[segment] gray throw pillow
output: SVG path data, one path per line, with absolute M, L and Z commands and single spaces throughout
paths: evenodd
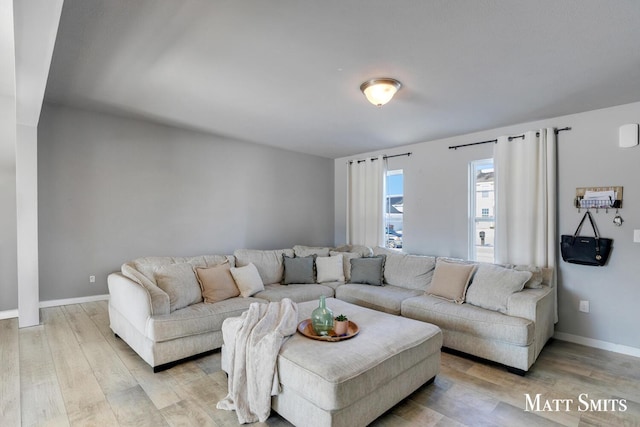
M 314 264 L 315 254 L 307 257 L 290 257 L 283 255 L 284 274 L 282 284 L 286 285 L 291 284 L 311 284 L 315 283 Z
M 384 271 L 385 255 L 378 255 L 378 256 L 358 258 L 350 259 L 351 265 L 350 283 L 359 284 L 365 284 L 379 286 L 384 286 Z

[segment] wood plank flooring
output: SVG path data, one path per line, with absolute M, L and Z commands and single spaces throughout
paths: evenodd
M 114 336 L 109 328 L 107 301 L 95 302 L 42 309 L 42 325 L 18 330 L 17 319 L 0 320 L 0 426 L 238 426 L 235 413 L 215 409 L 216 403 L 227 394 L 226 376 L 220 369 L 220 353 L 216 352 L 156 374 L 122 341 Z M 422 387 L 374 422 L 372 426 L 640 426 L 640 359 L 560 341 L 550 341 L 526 377 L 510 374 L 502 367 L 468 357 L 443 352 L 441 370 L 433 384 Z M 266 423 L 256 425 L 291 426 L 286 420 L 273 413 Z M 539 411 L 527 410 L 527 393 L 533 403 L 538 396 Z M 612 411 L 611 401 L 624 402 L 625 410 L 619 405 Z M 556 408 L 560 404 L 560 411 L 542 411 Z

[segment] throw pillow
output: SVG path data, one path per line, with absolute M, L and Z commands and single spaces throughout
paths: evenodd
M 528 271 L 532 273 L 531 278 L 525 283 L 524 287 L 532 289 L 542 288 L 543 278 L 544 280 L 542 268 L 530 265 L 527 266 L 523 265 L 517 265 L 512 268 L 519 271 Z
M 379 256 L 358 258 L 351 259 L 351 270 L 350 283 L 374 285 L 375 286 L 384 286 L 384 277 L 383 277 L 385 257 L 384 255 L 377 255 Z
M 211 267 L 205 268 L 196 268 L 196 275 L 201 288 L 203 298 L 205 303 L 213 303 L 239 296 L 240 292 L 231 274 L 231 268 L 229 262 Z
M 431 282 L 427 288 L 426 293 L 435 296 L 460 304 L 465 301 L 465 296 L 471 278 L 476 268 L 476 264 L 470 264 L 454 262 L 438 258 Z
M 202 301 L 202 296 L 200 286 L 198 282 L 192 265 L 187 263 L 179 263 L 177 264 L 169 264 L 160 266 L 154 273 L 154 277 L 157 284 L 169 297 L 170 311 L 174 311 Z
M 336 255 L 338 256 L 322 257 L 316 258 L 317 281 L 318 283 L 331 282 L 344 282 L 345 280 L 343 265 L 343 255 Z
M 351 264 L 350 260 L 355 258 L 359 258 L 362 256 L 358 253 L 354 252 L 347 252 L 331 251 L 329 256 L 342 256 L 343 260 L 342 262 L 343 266 L 345 281 L 348 282 L 350 281 L 351 271 Z
M 241 267 L 231 268 L 230 271 L 242 297 L 249 297 L 260 291 L 264 290 L 264 285 L 257 269 L 253 263 L 249 263 L 248 265 Z
M 483 264 L 479 266 L 472 283 L 469 287 L 466 300 L 469 304 L 506 314 L 507 310 L 507 302 L 510 295 L 523 289 L 524 285 L 531 277 L 533 273 L 526 271 L 519 271 L 490 264 Z
M 282 284 L 286 285 L 291 284 L 310 284 L 315 283 L 314 270 L 314 264 L 315 254 L 307 257 L 289 257 L 283 254 L 283 259 L 284 271 Z

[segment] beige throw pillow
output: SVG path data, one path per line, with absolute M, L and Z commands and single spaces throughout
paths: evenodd
M 427 288 L 426 293 L 435 296 L 460 304 L 464 303 L 467 288 L 476 266 L 475 264 L 466 264 L 447 261 L 442 259 L 438 259 L 435 268 L 431 282 Z
M 242 297 L 249 297 L 263 290 L 264 290 L 264 285 L 257 268 L 252 262 L 247 265 L 242 267 L 231 268 L 230 271 Z
M 169 295 L 170 311 L 174 311 L 202 301 L 202 293 L 192 265 L 187 263 L 179 263 L 177 264 L 171 264 L 160 266 L 154 273 L 154 277 L 157 285 Z
M 239 296 L 240 292 L 231 274 L 231 268 L 229 262 L 211 267 L 205 268 L 196 268 L 196 275 L 201 288 L 202 296 L 205 303 L 213 303 Z

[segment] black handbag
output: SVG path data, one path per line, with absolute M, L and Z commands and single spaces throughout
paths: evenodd
M 603 266 L 608 260 L 612 246 L 613 240 L 608 238 L 601 238 L 591 215 L 589 211 L 587 211 L 580 222 L 574 234 L 575 235 L 561 235 L 561 251 L 562 257 L 565 262 L 584 265 L 597 266 Z M 578 234 L 587 216 L 589 219 L 595 235 L 594 237 L 580 236 Z

